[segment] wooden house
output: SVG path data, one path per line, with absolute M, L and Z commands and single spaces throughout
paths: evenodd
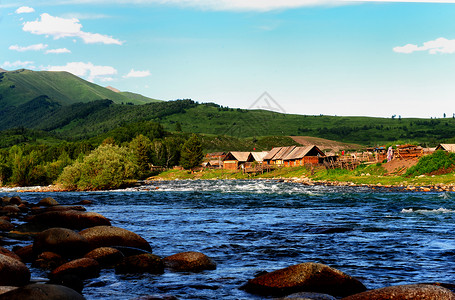
M 223 161 L 224 169 L 232 170 L 236 170 L 240 168 L 245 168 L 247 163 L 251 163 L 255 160 L 251 152 L 229 152 L 226 156 Z
M 284 164 L 287 167 L 298 166 L 302 166 L 308 164 L 316 165 L 317 164 L 322 163 L 322 159 L 326 156 L 323 151 L 319 149 L 316 145 L 312 145 L 304 147 L 296 147 L 283 158 Z
M 448 152 L 454 152 L 455 154 L 455 144 L 440 144 L 436 147 L 435 151 L 442 150 Z
M 205 158 L 207 161 L 216 160 L 220 159 L 221 161 L 226 157 L 226 153 L 224 152 L 214 152 L 212 153 L 207 153 L 205 157 Z
M 424 152 L 422 147 L 414 145 L 407 144 L 405 145 L 398 145 L 394 156 L 395 156 L 402 159 L 417 158 L 423 156 Z
M 286 147 L 276 147 L 271 150 L 264 158 L 264 164 L 269 165 L 284 166 L 284 158 L 296 148 L 296 146 L 290 146 Z
M 254 162 L 257 162 L 259 164 L 263 164 L 264 160 L 265 159 L 263 158 L 267 156 L 269 152 L 267 151 L 264 151 L 260 152 L 251 152 L 252 155 L 254 159 Z

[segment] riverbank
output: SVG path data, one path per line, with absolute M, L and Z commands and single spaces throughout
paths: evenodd
M 267 179 L 300 183 L 308 185 L 349 186 L 368 186 L 374 188 L 398 188 L 411 191 L 455 191 L 455 173 L 444 174 L 440 175 L 423 175 L 412 177 L 406 177 L 402 175 L 388 175 L 385 169 L 377 165 L 371 165 L 351 171 L 349 170 L 327 170 L 324 168 L 309 169 L 305 167 L 301 167 L 281 168 L 267 173 L 259 174 L 247 174 L 236 171 L 219 169 L 205 170 L 194 172 L 183 170 L 171 170 L 163 172 L 156 176 L 149 178 L 148 181 L 191 180 L 236 180 L 240 179 L 247 180 L 260 180 Z

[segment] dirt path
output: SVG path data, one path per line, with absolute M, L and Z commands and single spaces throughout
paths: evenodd
M 419 159 L 395 159 L 391 161 L 382 165 L 384 169 L 386 169 L 388 174 L 393 174 L 400 175 L 405 173 L 407 169 L 417 164 L 418 160 Z

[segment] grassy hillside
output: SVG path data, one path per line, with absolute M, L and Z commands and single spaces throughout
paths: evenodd
M 80 102 L 85 103 L 102 99 L 109 99 L 118 104 L 124 103 L 143 104 L 154 100 L 136 94 L 122 93 L 116 93 L 113 91 L 82 79 L 68 72 L 62 72 L 34 71 L 21 69 L 21 70 L 0 73 L 0 107 L 7 107 L 11 106 L 16 107 L 40 96 L 45 95 L 57 103 L 64 105 L 68 105 Z

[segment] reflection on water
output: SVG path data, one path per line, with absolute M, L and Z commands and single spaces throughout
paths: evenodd
M 144 237 L 153 247 L 154 253 L 163 257 L 184 251 L 200 251 L 212 257 L 218 264 L 217 270 L 193 274 L 186 274 L 167 272 L 163 275 L 138 275 L 134 276 L 116 275 L 113 270 L 104 270 L 99 278 L 86 281 L 83 295 L 89 299 L 128 299 L 149 294 L 165 294 L 174 295 L 181 299 L 260 299 L 237 288 L 259 271 L 265 270 L 269 271 L 308 261 L 327 264 L 359 279 L 370 289 L 388 285 L 437 281 L 442 282 L 453 282 L 455 271 L 452 266 L 455 252 L 455 244 L 452 232 L 455 224 L 455 208 L 453 193 L 434 193 L 378 192 L 366 188 L 344 187 L 304 186 L 296 183 L 285 183 L 265 181 L 186 181 L 160 182 L 138 188 L 112 192 L 46 193 L 19 193 L 24 200 L 35 203 L 44 197 L 51 196 L 64 205 L 86 199 L 93 200 L 94 204 L 87 207 L 91 211 L 99 212 L 112 220 L 113 225 L 133 231 Z M 13 192 L 2 192 L 0 196 L 16 194 Z M 32 269 L 34 276 L 43 275 Z

